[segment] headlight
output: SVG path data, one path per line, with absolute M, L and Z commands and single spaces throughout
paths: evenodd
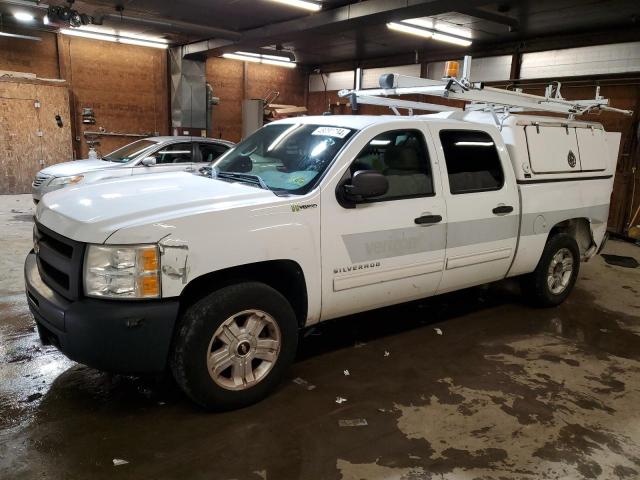
M 84 179 L 84 175 L 77 175 L 75 176 L 71 176 L 59 177 L 53 178 L 49 184 L 49 186 L 62 186 L 75 184 L 79 183 Z
M 89 245 L 85 258 L 84 267 L 84 288 L 86 296 L 105 298 L 126 298 L 131 299 L 160 298 L 160 261 L 158 247 L 154 245 L 118 246 Z

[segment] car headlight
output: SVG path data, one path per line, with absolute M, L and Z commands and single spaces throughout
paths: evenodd
M 140 299 L 159 298 L 161 293 L 160 276 L 160 259 L 157 245 L 114 246 L 96 245 L 89 245 L 85 258 L 84 267 L 84 290 L 86 295 L 91 297 L 108 298 Z
M 59 177 L 53 178 L 49 184 L 49 186 L 62 186 L 75 184 L 79 183 L 84 180 L 84 175 L 74 175 L 76 176 L 71 176 Z

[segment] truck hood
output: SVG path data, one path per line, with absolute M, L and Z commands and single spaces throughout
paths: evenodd
M 277 198 L 273 192 L 244 184 L 227 182 L 182 172 L 169 172 L 150 175 L 143 175 L 105 181 L 84 186 L 71 187 L 48 193 L 38 205 L 36 212 L 37 221 L 58 233 L 74 240 L 92 243 L 103 243 L 113 233 L 119 229 L 144 225 L 156 227 L 167 227 L 163 223 L 175 218 L 180 218 L 212 211 L 227 210 L 244 206 L 251 206 L 270 202 Z M 161 228 L 157 228 L 158 240 L 168 233 Z
M 91 171 L 122 167 L 128 164 L 126 164 L 101 160 L 87 160 L 79 160 L 52 165 L 42 170 L 40 173 L 51 175 L 55 177 L 71 176 L 80 174 Z

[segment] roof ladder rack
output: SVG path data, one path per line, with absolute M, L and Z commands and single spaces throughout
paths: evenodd
M 459 108 L 437 104 L 389 98 L 390 96 L 423 95 L 468 102 L 465 110 L 481 110 L 493 113 L 498 109 L 512 111 L 539 111 L 565 114 L 570 119 L 574 119 L 576 115 L 580 115 L 594 111 L 608 111 L 632 116 L 633 111 L 614 108 L 609 106 L 609 100 L 599 96 L 599 86 L 594 99 L 582 100 L 566 100 L 560 94 L 561 83 L 555 82 L 548 86 L 544 96 L 523 93 L 520 89 L 514 91 L 484 86 L 482 82 L 470 82 L 470 76 L 472 56 L 465 56 L 464 61 L 462 78 L 448 77 L 438 80 L 434 80 L 391 73 L 381 75 L 379 81 L 380 89 L 341 90 L 338 96 L 350 98 L 352 109 L 357 110 L 359 104 L 387 106 L 399 115 L 399 109 L 407 109 L 411 115 L 416 110 L 438 112 L 463 110 Z

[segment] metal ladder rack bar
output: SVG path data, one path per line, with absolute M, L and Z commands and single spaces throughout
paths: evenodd
M 565 114 L 571 118 L 592 111 L 608 111 L 632 116 L 632 111 L 610 107 L 608 99 L 600 97 L 598 88 L 594 99 L 572 100 L 564 99 L 560 94 L 560 83 L 548 87 L 544 96 L 536 95 L 484 86 L 481 82 L 473 83 L 466 77 L 459 79 L 451 77 L 440 81 L 396 74 L 383 74 L 379 81 L 381 89 L 341 90 L 338 96 L 351 98 L 352 106 L 357 109 L 357 103 L 387 106 L 397 113 L 397 109 L 404 108 L 411 110 L 444 111 L 461 110 L 457 108 L 421 102 L 410 102 L 387 97 L 420 94 L 470 102 L 470 109 L 475 110 L 482 108 L 488 111 L 494 111 L 496 106 L 519 111 L 541 111 Z M 471 57 L 467 55 L 463 71 L 469 76 L 471 67 Z

